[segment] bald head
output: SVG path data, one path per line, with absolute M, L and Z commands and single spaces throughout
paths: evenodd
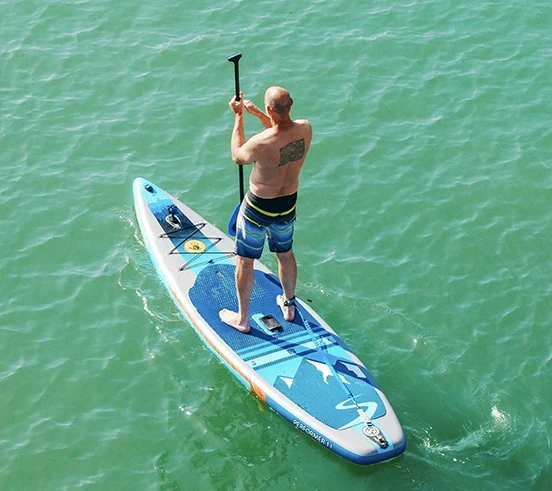
M 287 90 L 281 87 L 277 86 L 272 86 L 267 89 L 265 93 L 265 105 L 269 108 L 275 113 L 280 116 L 288 116 L 292 105 L 293 104 L 293 100 Z

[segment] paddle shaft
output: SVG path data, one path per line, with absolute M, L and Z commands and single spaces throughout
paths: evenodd
M 235 90 L 236 101 L 240 100 L 239 68 L 239 61 L 243 54 L 239 53 L 228 58 L 228 60 L 234 64 Z M 238 168 L 239 172 L 239 184 L 240 202 L 242 202 L 244 198 L 244 179 L 243 166 L 239 164 Z

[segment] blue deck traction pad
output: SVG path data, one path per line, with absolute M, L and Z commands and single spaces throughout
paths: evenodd
M 242 359 L 251 361 L 250 365 L 279 391 L 320 421 L 336 429 L 345 427 L 358 418 L 356 407 L 342 385 L 326 366 L 326 358 L 345 382 L 363 409 L 372 409 L 371 419 L 385 416 L 385 406 L 374 389 L 375 382 L 367 370 L 349 359 L 345 351 L 346 347 L 341 340 L 324 330 L 309 313 L 302 309 L 301 313 L 310 324 L 315 336 L 320 336 L 326 350 L 325 357 L 317 349 L 312 338 L 301 321 L 301 316 L 296 315 L 294 322 L 285 321 L 275 298 L 282 291 L 279 281 L 272 275 L 255 270 L 255 285 L 251 298 L 251 314 L 272 314 L 283 327 L 283 331 L 270 335 L 251 321 L 249 334 L 243 334 L 223 323 L 218 316 L 221 308 L 238 309 L 235 287 L 235 266 L 228 264 L 212 264 L 202 269 L 189 293 L 192 302 L 200 314 L 211 327 Z M 270 360 L 272 354 L 277 354 L 272 362 L 262 363 L 262 360 Z M 340 355 L 336 357 L 332 351 Z

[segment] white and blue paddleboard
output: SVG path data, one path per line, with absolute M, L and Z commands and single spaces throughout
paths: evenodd
M 275 298 L 283 291 L 277 277 L 259 261 L 255 261 L 255 283 L 251 298 L 250 334 L 243 334 L 221 322 L 218 311 L 225 308 L 237 311 L 234 241 L 171 195 L 144 179 L 138 177 L 134 182 L 134 200 L 137 217 L 148 251 L 161 278 L 181 311 L 205 343 L 243 384 L 272 409 L 323 446 L 357 464 L 370 464 L 390 459 L 402 453 L 406 444 L 403 430 L 388 400 L 362 362 L 319 315 L 298 297 L 294 322 L 285 321 Z M 263 320 L 271 316 L 267 327 Z

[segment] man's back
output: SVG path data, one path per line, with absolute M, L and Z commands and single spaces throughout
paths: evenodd
M 232 157 L 235 163 L 241 165 L 254 162 L 254 168 L 250 177 L 250 191 L 260 198 L 270 199 L 293 194 L 297 191 L 299 183 L 299 174 L 311 144 L 312 136 L 312 129 L 310 123 L 306 120 L 302 119 L 294 121 L 290 118 L 290 112 L 293 101 L 287 90 L 277 86 L 267 88 L 265 95 L 265 104 L 267 115 L 255 107 L 255 113 L 267 129 L 255 135 L 246 141 L 243 128 L 243 99 L 238 101 L 235 96 L 229 104 L 236 116 L 231 145 Z
M 261 198 L 272 198 L 289 195 L 297 192 L 299 181 L 299 174 L 308 152 L 312 138 L 312 129 L 310 123 L 306 120 L 302 119 L 295 121 L 290 121 L 267 129 L 254 137 L 254 151 L 257 158 L 250 179 L 250 189 L 257 196 Z

